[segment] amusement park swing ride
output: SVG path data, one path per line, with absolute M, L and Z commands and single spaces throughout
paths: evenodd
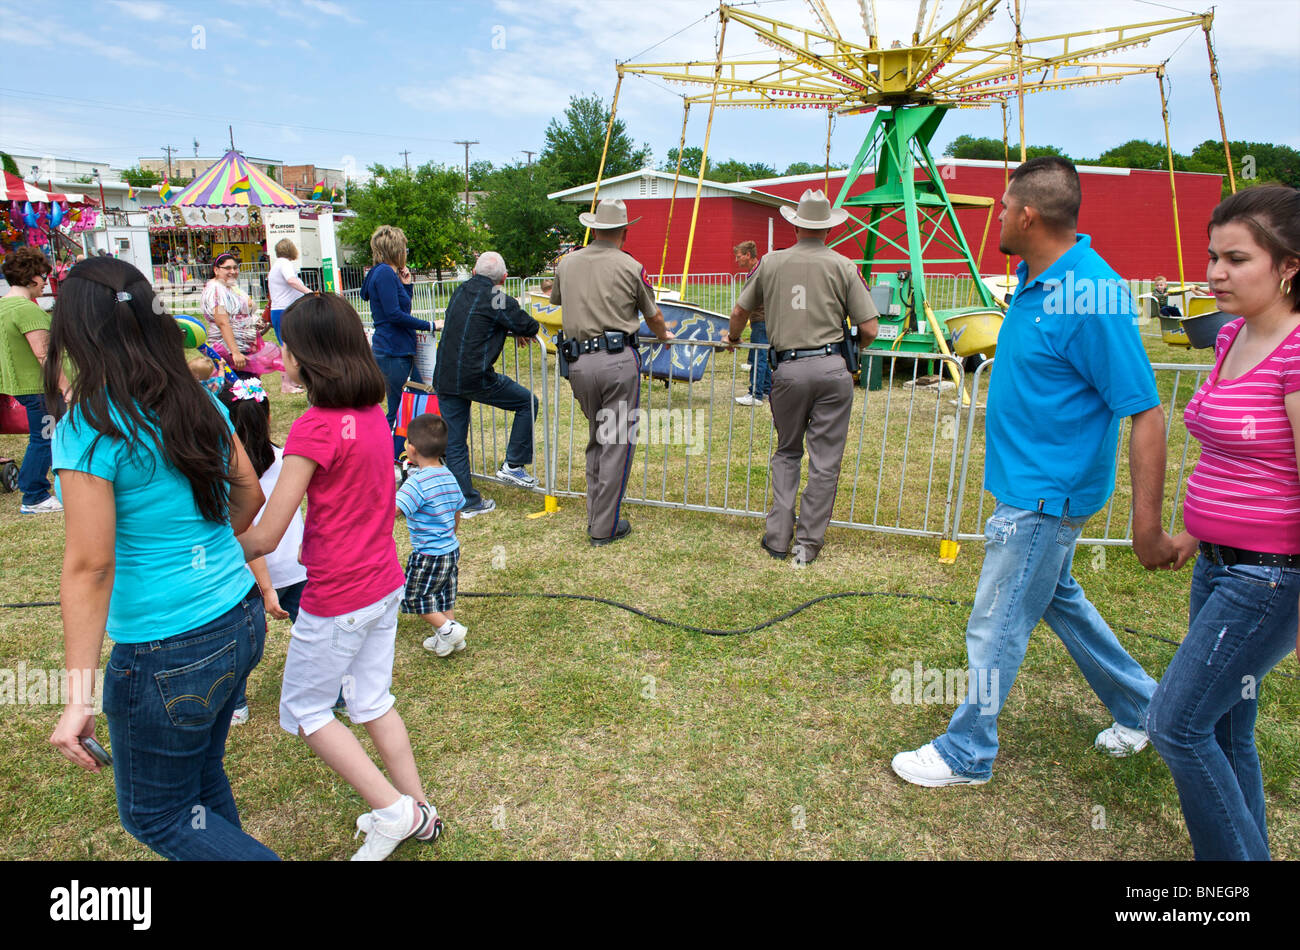
M 863 356 L 875 351 L 992 356 L 1005 305 L 1001 292 L 1010 288 L 1010 279 L 990 287 L 977 268 L 994 214 L 993 198 L 950 193 L 929 146 L 945 114 L 952 109 L 1002 107 L 1005 151 L 1007 103 L 1014 98 L 1019 105 L 1020 161 L 1024 160 L 1024 96 L 1116 82 L 1128 77 L 1153 74 L 1160 84 L 1180 284 L 1185 284 L 1169 131 L 1165 63 L 1140 63 L 1114 57 L 1146 46 L 1157 37 L 1200 29 L 1204 34 L 1231 188 L 1236 190 L 1222 109 L 1212 36 L 1213 12 L 1039 36 L 1024 35 L 1020 0 L 1007 0 L 1016 30 L 1012 40 L 982 44 L 978 38 L 1004 0 L 961 0 L 951 18 L 940 19 L 941 0 L 920 0 L 911 41 L 880 45 L 875 0 L 859 0 L 867 45 L 844 38 L 822 0 L 806 0 L 820 26 L 802 28 L 724 3 L 717 8 L 717 49 L 712 61 L 619 63 L 605 144 L 607 150 L 623 78 L 630 74 L 684 86 L 682 136 L 660 267 L 662 275 L 676 200 L 690 107 L 709 106 L 680 285 L 686 289 L 714 116 L 718 109 L 818 109 L 827 112 L 827 185 L 830 179 L 830 132 L 835 117 L 874 116 L 833 204 L 849 213 L 843 232 L 832 237 L 831 246 L 848 244 L 882 316 L 879 335 Z M 967 307 L 935 308 L 923 261 L 970 274 Z M 728 58 L 723 53 L 729 27 L 735 24 L 775 51 L 775 56 Z M 974 255 L 958 223 L 957 209 L 988 209 L 979 254 Z M 1187 344 L 1177 323 L 1165 329 L 1167 342 Z M 606 156 L 603 152 L 591 208 L 597 204 Z

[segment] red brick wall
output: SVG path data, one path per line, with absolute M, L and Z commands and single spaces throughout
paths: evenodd
M 1149 279 L 1161 272 L 1174 281 L 1178 272 L 1168 172 L 1134 170 L 1125 175 L 1081 173 L 1083 200 L 1078 230 L 1091 235 L 1093 248 L 1124 278 Z M 774 217 L 773 248 L 780 249 L 793 243 L 794 233 L 777 209 L 740 198 L 702 198 L 691 264 L 691 273 L 734 273 L 732 246 L 745 240 L 755 240 L 761 254 L 767 252 L 767 220 Z M 1176 179 L 1185 273 L 1188 280 L 1205 280 L 1205 225 L 1220 196 L 1221 177 L 1177 172 Z M 625 248 L 653 274 L 659 269 L 668 214 L 669 198 L 628 199 L 629 216 L 643 219 L 630 229 Z M 955 176 L 943 181 L 949 192 L 990 197 L 997 201 L 1003 192 L 1003 173 L 1001 167 L 952 166 Z M 681 273 L 684 260 L 694 191 L 678 196 L 673 214 L 666 273 Z M 982 209 L 958 211 L 959 221 L 972 254 L 977 254 L 988 213 Z M 980 266 L 981 273 L 1003 272 L 1007 262 L 997 249 L 998 227 L 996 206 Z M 795 199 L 808 187 L 821 187 L 821 180 L 764 186 L 765 192 Z M 850 191 L 853 195 L 873 187 L 869 177 L 860 179 Z M 927 258 L 956 256 L 932 243 Z M 958 272 L 957 265 L 935 263 L 933 272 Z M 849 256 L 856 256 L 856 245 L 848 241 L 838 248 Z M 831 178 L 832 198 L 836 197 L 844 179 Z

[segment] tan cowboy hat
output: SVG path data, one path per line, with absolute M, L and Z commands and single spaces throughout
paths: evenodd
M 619 198 L 609 200 L 601 200 L 598 204 L 594 215 L 589 212 L 583 212 L 579 214 L 580 221 L 585 227 L 597 230 L 602 230 L 619 228 L 634 224 L 639 221 L 641 217 L 628 221 L 626 208 L 624 202 Z
M 797 209 L 792 209 L 785 205 L 779 208 L 781 215 L 796 226 L 811 229 L 829 229 L 842 223 L 848 218 L 848 212 L 842 208 L 833 209 L 830 202 L 821 190 L 806 190 L 800 198 Z

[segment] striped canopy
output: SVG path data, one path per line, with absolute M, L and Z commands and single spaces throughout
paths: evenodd
M 232 150 L 227 153 L 186 187 L 173 195 L 165 204 L 172 206 L 198 206 L 215 207 L 232 206 L 297 207 L 304 204 L 288 190 L 248 163 L 240 153 Z M 250 190 L 231 192 L 230 187 L 246 177 Z
M 0 181 L 0 201 L 29 201 L 35 203 L 55 201 L 65 201 L 71 204 L 82 204 L 89 203 L 84 195 L 68 193 L 54 193 L 46 192 L 21 178 L 6 171 Z

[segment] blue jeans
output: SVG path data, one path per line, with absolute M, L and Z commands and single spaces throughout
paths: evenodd
M 460 486 L 467 509 L 481 504 L 481 495 L 473 486 L 470 471 L 470 462 L 467 441 L 472 403 L 477 402 L 515 413 L 505 457 L 506 464 L 512 467 L 521 467 L 532 463 L 534 450 L 534 425 L 538 410 L 538 400 L 528 389 L 508 377 L 498 376 L 496 383 L 489 389 L 471 394 L 447 395 L 438 393 L 439 411 L 448 427 L 448 438 L 445 462 Z
M 1224 567 L 1202 556 L 1196 562 L 1191 586 L 1189 631 L 1162 678 L 1148 711 L 1147 728 L 1154 745 L 1173 775 L 1197 860 L 1265 860 L 1269 859 L 1263 780 L 1254 738 L 1259 683 L 1296 646 L 1300 570 L 1246 565 Z
M 284 308 L 279 309 L 272 309 L 269 314 L 272 326 L 278 345 L 283 346 L 283 339 L 281 333 L 281 319 L 284 312 Z
M 279 606 L 288 613 L 291 624 L 297 620 L 301 595 L 306 585 L 305 580 L 295 584 L 276 589 Z M 233 709 L 239 709 L 248 705 L 246 688 L 240 687 Z
M 954 773 L 972 778 L 989 778 L 998 747 L 997 720 L 1026 653 L 1031 632 L 1041 618 L 1058 635 L 1094 692 L 1121 725 L 1141 729 L 1156 684 L 1127 653 L 1071 575 L 1075 546 L 1086 520 L 1020 509 L 999 503 L 986 525 L 985 557 L 966 634 L 969 666 L 969 693 L 952 717 L 947 732 L 934 741 L 935 748 Z
M 243 600 L 217 618 L 190 631 L 162 640 L 137 644 L 115 643 L 105 670 L 103 707 L 108 723 L 119 813 L 124 829 L 159 854 L 171 860 L 275 860 L 276 854 L 241 830 L 238 813 L 222 761 L 236 696 L 243 690 L 247 676 L 263 655 L 266 627 L 261 597 L 255 586 Z
M 761 349 L 753 349 L 745 351 L 751 362 L 749 393 L 757 397 L 765 397 L 770 395 L 772 380 L 771 368 L 768 363 L 766 345 L 768 341 L 765 321 L 751 322 L 751 343 L 763 345 Z
M 387 383 L 387 419 L 390 430 L 394 428 L 403 390 L 408 378 L 422 383 L 422 378 L 415 366 L 413 355 L 399 356 L 380 355 L 376 352 L 375 359 Z M 393 435 L 395 462 L 404 450 L 405 438 Z
M 22 495 L 22 504 L 27 505 L 39 504 L 51 496 L 51 486 L 48 475 L 52 460 L 52 445 L 47 433 L 52 434 L 53 428 L 52 424 L 53 416 L 47 409 L 44 394 L 31 394 L 12 397 L 26 409 L 29 432 L 29 440 L 18 475 L 18 485 Z

